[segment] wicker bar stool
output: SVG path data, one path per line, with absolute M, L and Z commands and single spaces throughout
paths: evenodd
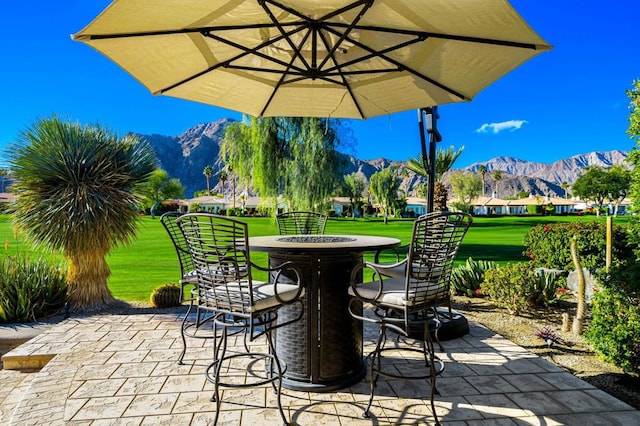
M 220 335 L 213 340 L 213 360 L 205 372 L 206 379 L 215 385 L 212 399 L 216 404 L 216 412 L 213 424 L 217 423 L 221 405 L 220 387 L 241 387 L 258 386 L 271 383 L 276 391 L 278 408 L 285 425 L 290 424 L 281 404 L 281 385 L 286 366 L 279 359 L 275 350 L 272 334 L 274 330 L 298 321 L 303 314 L 301 298 L 304 294 L 298 272 L 287 262 L 275 267 L 263 268 L 250 262 L 247 224 L 233 219 L 210 214 L 198 213 L 181 216 L 177 220 L 186 240 L 196 268 L 197 284 L 194 300 L 200 310 L 212 312 L 215 331 L 220 330 Z M 265 335 L 268 348 L 268 352 L 249 351 L 246 347 L 244 352 L 230 349 L 228 339 L 231 334 L 235 334 L 241 329 L 249 342 Z M 284 305 L 300 305 L 299 315 L 293 318 L 284 318 L 277 313 Z M 253 268 L 269 272 L 272 282 L 256 281 L 252 277 Z M 231 372 L 238 372 L 238 362 L 245 358 L 247 368 L 240 380 L 233 380 Z M 281 275 L 286 270 L 288 277 Z M 257 368 L 263 364 L 265 368 Z M 292 275 L 298 278 L 292 280 Z
M 352 297 L 349 306 L 350 315 L 362 321 L 375 324 L 378 328 L 378 336 L 375 348 L 367 357 L 369 373 L 370 398 L 363 415 L 369 418 L 369 411 L 373 402 L 377 382 L 380 376 L 390 379 L 415 380 L 430 380 L 430 398 L 434 420 L 439 424 L 434 402 L 436 391 L 436 378 L 444 369 L 444 364 L 435 354 L 429 323 L 433 315 L 434 308 L 448 302 L 450 276 L 458 250 L 472 220 L 470 215 L 459 213 L 439 212 L 425 215 L 415 221 L 407 258 L 400 264 L 383 265 L 365 262 L 355 267 L 352 272 L 349 293 Z M 417 352 L 424 358 L 423 371 L 394 369 L 390 362 L 385 363 L 391 351 Z M 414 324 L 420 324 L 424 331 L 422 338 L 417 341 L 409 336 Z M 357 278 L 364 269 L 373 270 L 373 280 L 368 282 L 358 282 Z M 397 343 L 393 345 L 388 344 L 388 332 L 398 335 Z M 362 314 L 362 304 L 373 306 L 371 315 Z M 405 273 L 401 276 L 387 273 L 390 269 L 396 271 L 403 265 Z

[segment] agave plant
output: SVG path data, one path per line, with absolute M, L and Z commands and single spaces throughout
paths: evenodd
M 107 255 L 116 245 L 128 243 L 134 237 L 139 215 L 134 188 L 140 182 L 145 180 L 154 169 L 155 159 L 149 146 L 130 134 L 121 139 L 100 126 L 82 126 L 76 123 L 65 122 L 55 117 L 38 121 L 21 134 L 19 144 L 12 149 L 9 156 L 14 183 L 13 188 L 18 196 L 12 212 L 15 223 L 32 242 L 54 251 L 61 251 L 68 261 L 67 280 L 68 300 L 74 310 L 98 308 L 115 300 L 106 285 L 110 272 L 106 260 Z
M 456 294 L 472 297 L 480 295 L 480 291 L 481 285 L 484 281 L 484 275 L 487 270 L 497 267 L 497 263 L 491 261 L 481 260 L 476 261 L 471 258 L 468 258 L 465 263 L 453 269 L 451 277 L 451 284 L 454 289 Z

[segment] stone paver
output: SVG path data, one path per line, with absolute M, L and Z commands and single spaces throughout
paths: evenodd
M 206 425 L 212 422 L 216 405 L 210 401 L 213 388 L 203 375 L 211 354 L 210 340 L 190 339 L 184 366 L 175 363 L 181 349 L 179 312 L 161 314 L 105 315 L 65 320 L 7 354 L 8 360 L 13 355 L 51 355 L 51 359 L 39 372 L 0 370 L 0 425 L 158 425 Z M 479 325 L 472 325 L 470 334 L 454 341 L 443 342 L 445 351 L 438 354 L 446 363 L 445 373 L 437 379 L 436 409 L 441 423 L 448 426 L 483 425 L 535 425 L 640 424 L 640 412 Z M 294 425 L 314 425 L 433 424 L 433 415 L 428 397 L 429 383 L 381 381 L 368 420 L 361 417 L 368 400 L 369 387 L 364 381 L 346 389 L 329 393 L 300 392 L 283 389 L 282 399 L 285 412 Z M 267 384 L 261 388 L 225 389 L 218 425 L 254 424 L 269 425 L 281 424 L 272 388 Z M 365 352 L 371 348 L 374 332 L 365 328 Z

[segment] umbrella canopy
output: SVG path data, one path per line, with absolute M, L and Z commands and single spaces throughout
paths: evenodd
M 362 119 L 412 109 L 470 100 L 482 89 L 532 57 L 550 48 L 505 0 L 121 0 L 116 0 L 85 28 L 71 37 L 93 47 L 121 66 L 153 93 L 201 102 L 257 116 L 306 116 Z

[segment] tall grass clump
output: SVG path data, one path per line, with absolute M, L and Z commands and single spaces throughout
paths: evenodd
M 55 266 L 40 258 L 33 260 L 21 255 L 14 256 L 5 256 L 0 262 L 0 323 L 9 323 L 36 321 L 62 308 L 66 299 L 65 269 L 60 266 Z

